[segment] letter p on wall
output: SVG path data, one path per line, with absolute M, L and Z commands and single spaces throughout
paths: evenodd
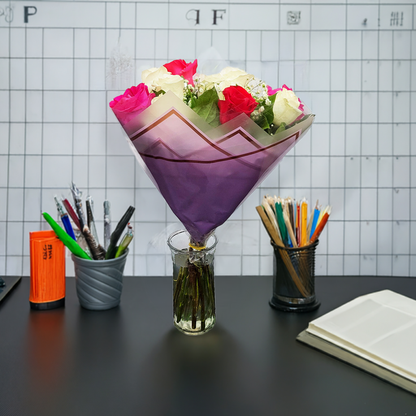
M 33 16 L 34 15 L 37 13 L 37 8 L 34 6 L 24 6 L 24 23 L 28 23 L 29 21 L 29 16 Z

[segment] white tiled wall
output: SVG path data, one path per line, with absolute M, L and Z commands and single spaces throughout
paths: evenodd
M 128 275 L 170 275 L 171 263 L 166 244 L 167 235 L 181 226 L 132 155 L 120 127 L 108 107 L 108 102 L 140 79 L 141 70 L 175 59 L 191 60 L 203 56 L 211 46 L 223 60 L 248 71 L 275 87 L 287 83 L 317 115 L 311 131 L 218 231 L 219 243 L 216 258 L 216 274 L 247 275 L 272 274 L 272 249 L 254 208 L 265 193 L 301 198 L 333 205 L 333 213 L 319 245 L 316 268 L 319 275 L 393 275 L 416 276 L 416 52 L 416 6 L 414 0 L 332 0 L 272 1 L 236 0 L 208 2 L 199 0 L 91 1 L 0 1 L 0 275 L 29 274 L 29 231 L 49 228 L 40 217 L 42 210 L 55 214 L 54 193 L 69 196 L 68 185 L 72 179 L 86 194 L 93 195 L 100 236 L 102 232 L 101 205 L 106 198 L 112 202 L 114 223 L 118 220 L 130 204 L 136 206 L 134 224 L 136 235 L 126 271 Z M 113 75 L 111 62 L 123 62 L 124 73 Z M 68 256 L 68 274 L 73 274 L 72 262 Z M 297 23 L 287 17 L 301 14 Z M 199 25 L 194 25 L 197 9 L 200 17 Z

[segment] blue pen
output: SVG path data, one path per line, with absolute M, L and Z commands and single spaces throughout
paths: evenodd
M 54 198 L 58 211 L 61 217 L 62 222 L 66 231 L 68 235 L 74 239 L 76 242 L 76 238 L 72 227 L 67 213 L 66 212 L 63 206 L 56 195 L 55 194 Z
M 309 239 L 311 238 L 316 228 L 320 213 L 320 209 L 318 206 L 318 200 L 315 206 L 314 214 Z

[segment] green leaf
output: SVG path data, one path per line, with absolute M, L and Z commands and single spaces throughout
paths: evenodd
M 283 121 L 275 132 L 275 134 L 280 133 L 278 132 L 284 131 L 286 127 L 286 123 L 283 123 Z
M 188 104 L 190 108 L 194 108 L 195 106 L 196 101 L 196 97 L 192 95 L 190 99 Z
M 269 97 L 270 103 L 271 101 L 270 105 L 263 104 L 264 110 L 260 115 L 258 119 L 255 120 L 256 124 L 258 124 L 262 129 L 266 130 L 270 128 L 274 118 L 273 108 L 276 96 L 276 94 L 274 95 Z
M 270 123 L 269 123 L 267 118 L 263 112 L 258 118 L 254 120 L 256 123 L 258 125 L 263 129 L 265 130 L 269 128 L 270 128 Z
M 220 114 L 218 106 L 218 95 L 215 89 L 206 90 L 202 95 L 197 98 L 192 97 L 189 103 L 189 105 L 195 112 L 212 126 L 216 127 L 220 125 L 219 116 Z
M 273 107 L 275 102 L 276 96 L 276 94 L 273 95 L 268 97 L 271 103 L 272 104 L 265 106 L 267 105 L 264 106 L 265 108 L 264 112 L 262 113 L 267 120 L 267 121 L 269 125 L 273 123 L 274 115 L 273 111 Z

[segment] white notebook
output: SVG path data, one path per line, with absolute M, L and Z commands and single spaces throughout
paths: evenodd
M 384 290 L 359 297 L 309 323 L 309 327 L 298 336 L 299 340 L 366 370 L 384 378 L 379 370 L 371 371 L 372 366 L 366 365 L 367 361 L 387 370 L 391 373 L 410 381 L 410 385 L 416 382 L 416 301 L 389 290 Z M 339 347 L 342 352 L 335 352 L 334 346 Z M 322 344 L 319 339 L 328 342 Z

